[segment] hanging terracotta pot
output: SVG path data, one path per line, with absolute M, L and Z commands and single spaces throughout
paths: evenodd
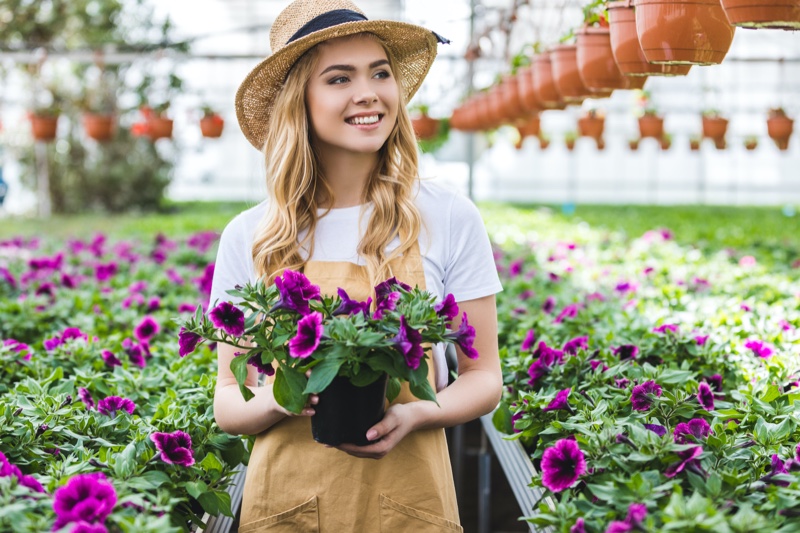
M 516 75 L 505 75 L 502 80 L 499 89 L 503 103 L 503 115 L 506 122 L 514 123 L 518 119 L 523 117 L 527 114 L 526 110 L 523 106 L 520 95 L 519 80 Z
M 548 148 L 551 142 L 549 138 L 540 134 L 539 137 L 540 145 L 540 149 L 543 150 Z
M 516 145 L 516 149 L 521 149 L 525 138 L 530 137 L 538 137 L 540 133 L 540 119 L 538 115 L 533 115 L 524 120 L 519 121 L 516 127 L 520 136 L 519 140 Z
M 537 112 L 543 109 L 543 105 L 539 100 L 535 90 L 533 70 L 533 66 L 521 67 L 517 72 L 521 103 L 528 112 Z
M 626 89 L 631 90 L 639 89 L 638 90 L 643 89 L 648 79 L 648 76 L 624 76 L 626 83 Z
M 114 116 L 105 114 L 84 113 L 83 118 L 83 125 L 87 136 L 100 142 L 108 141 L 112 138 L 114 131 Z
M 224 120 L 219 114 L 211 114 L 203 117 L 200 121 L 200 126 L 203 137 L 210 138 L 217 138 L 221 137 L 224 126 Z
M 641 142 L 637 139 L 632 139 L 630 140 L 629 141 L 629 147 L 631 151 L 637 151 L 639 147 L 639 142 Z
M 637 33 L 634 6 L 634 0 L 623 0 L 619 1 L 609 2 L 607 7 L 609 19 L 610 36 L 613 55 L 620 70 L 624 75 L 633 77 L 642 76 L 679 76 L 688 74 L 692 65 L 669 65 L 649 63 L 644 54 Z
M 52 141 L 56 138 L 58 121 L 59 115 L 43 115 L 31 114 L 30 118 L 33 138 L 37 141 L 42 141 L 47 142 Z
M 534 56 L 532 65 L 533 69 L 534 89 L 537 97 L 543 108 L 550 109 L 564 109 L 566 105 L 556 87 L 553 75 L 552 64 L 549 50 Z
M 758 144 L 758 140 L 754 138 L 746 138 L 744 142 L 744 146 L 746 150 L 751 151 L 755 150 L 757 148 Z
M 771 112 L 767 121 L 768 135 L 772 138 L 776 145 L 781 150 L 787 150 L 788 148 L 789 139 L 793 132 L 793 119 L 789 118 L 782 112 Z
M 152 141 L 162 138 L 171 138 L 173 130 L 173 120 L 160 116 L 154 115 L 147 119 L 148 135 Z
M 565 146 L 568 151 L 573 151 L 575 148 L 576 143 L 576 139 L 572 137 L 568 137 L 566 138 L 565 139 Z
M 635 12 L 637 33 L 646 58 L 649 62 L 671 64 L 687 64 L 708 65 L 721 63 L 728 51 L 732 42 L 735 28 L 730 25 L 719 0 L 636 0 Z
M 729 120 L 718 116 L 702 116 L 702 125 L 703 137 L 713 139 L 717 144 L 719 140 L 724 142 Z
M 488 96 L 491 121 L 491 127 L 496 128 L 500 126 L 505 122 L 505 118 L 503 96 L 500 89 L 500 85 L 496 83 L 490 90 Z
M 663 136 L 664 130 L 664 118 L 654 115 L 648 115 L 646 114 L 638 119 L 639 130 L 641 138 L 654 138 L 659 139 Z
M 671 136 L 667 135 L 663 135 L 660 140 L 660 146 L 663 151 L 669 150 L 671 146 L 672 140 L 671 141 Z
M 693 151 L 698 151 L 700 150 L 701 142 L 702 138 L 691 138 L 690 141 L 690 150 Z
M 416 135 L 419 140 L 429 140 L 435 137 L 438 131 L 439 125 L 439 121 L 428 116 L 428 115 L 424 113 L 419 116 L 412 118 L 412 126 Z
M 585 99 L 593 95 L 583 82 L 578 71 L 577 60 L 577 45 L 557 45 L 551 51 L 551 59 L 552 71 L 556 87 L 565 102 L 569 104 L 580 104 Z
M 584 27 L 577 33 L 577 52 L 576 57 L 580 76 L 585 85 L 592 91 L 596 91 L 612 89 L 627 89 L 627 81 L 617 65 L 612 52 L 609 28 L 597 27 Z
M 593 114 L 586 115 L 578 119 L 578 127 L 579 135 L 583 137 L 589 137 L 597 140 L 602 138 L 604 130 L 604 118 Z
M 721 4 L 730 23 L 735 26 L 750 28 L 765 28 L 789 30 L 800 30 L 800 4 L 795 0 L 722 0 Z

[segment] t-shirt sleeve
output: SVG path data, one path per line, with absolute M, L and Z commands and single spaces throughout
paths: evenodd
M 239 217 L 230 222 L 221 235 L 215 264 L 209 305 L 214 306 L 215 302 L 228 301 L 237 304 L 241 299 L 227 294 L 226 291 L 234 289 L 236 285 L 244 285 L 250 281 L 252 268 L 251 247 L 253 242 L 248 242 L 248 235 L 242 218 Z
M 502 286 L 499 279 L 489 238 L 478 209 L 469 199 L 457 193 L 451 205 L 449 227 L 449 247 L 444 277 L 444 294 L 452 293 L 457 301 L 466 301 L 502 292 Z

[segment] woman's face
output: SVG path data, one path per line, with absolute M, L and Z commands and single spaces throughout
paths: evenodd
M 352 37 L 332 39 L 320 46 L 317 66 L 312 73 L 306 89 L 306 101 L 313 141 L 323 154 L 338 151 L 360 154 L 375 154 L 385 143 L 397 120 L 399 101 L 399 87 L 388 62 L 385 50 L 375 38 L 364 34 Z

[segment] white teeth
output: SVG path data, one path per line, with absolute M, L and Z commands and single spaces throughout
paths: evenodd
M 356 117 L 348 120 L 349 123 L 359 125 L 366 125 L 373 124 L 377 123 L 380 119 L 379 114 L 374 116 L 366 117 Z

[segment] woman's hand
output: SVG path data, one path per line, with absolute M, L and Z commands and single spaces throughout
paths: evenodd
M 382 420 L 367 431 L 367 439 L 376 442 L 365 446 L 360 446 L 352 444 L 341 444 L 336 448 L 358 458 L 380 459 L 384 457 L 409 433 L 414 430 L 413 409 L 409 408 L 409 404 L 393 404 L 387 410 Z

